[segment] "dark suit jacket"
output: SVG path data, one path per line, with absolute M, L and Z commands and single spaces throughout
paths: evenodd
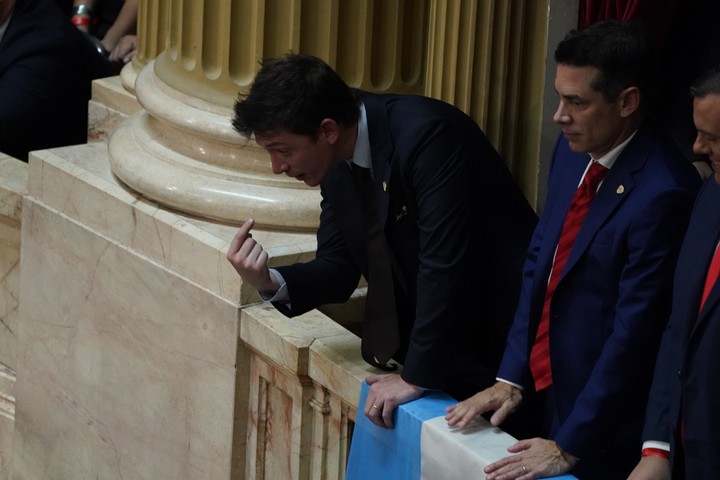
M 568 452 L 581 459 L 580 468 L 598 472 L 607 466 L 627 468 L 626 476 L 639 458 L 641 423 L 660 336 L 669 315 L 671 286 L 675 261 L 700 181 L 697 172 L 669 140 L 659 136 L 648 126 L 644 126 L 635 135 L 604 179 L 585 219 L 553 297 L 550 326 L 550 349 L 553 379 L 551 412 L 556 412 L 545 434 Z M 589 155 L 572 152 L 562 135 L 557 142 L 549 176 L 548 199 L 529 248 L 519 305 L 498 376 L 521 385 L 530 392 L 534 390 L 528 359 L 541 315 L 548 278 L 566 211 L 589 159 Z M 633 458 L 602 458 L 614 448 Z M 592 478 L 617 478 L 600 474 Z
M 407 95 L 379 95 L 364 93 L 378 210 L 392 255 L 403 345 L 395 358 L 403 364 L 402 376 L 407 382 L 424 387 L 441 389 L 457 397 L 467 397 L 492 383 L 518 296 L 523 258 L 537 217 L 502 160 L 475 122 L 454 106 L 430 98 Z M 275 307 L 292 317 L 324 304 L 346 301 L 358 284 L 361 273 L 367 272 L 363 224 L 363 216 L 348 165 L 341 161 L 321 183 L 322 200 L 316 259 L 311 262 L 278 268 L 288 284 L 292 310 L 278 303 Z
M 671 458 L 674 463 L 678 449 L 680 420 L 682 417 L 685 471 L 685 477 L 680 472 L 672 478 L 703 479 L 720 478 L 720 376 L 717 369 L 720 364 L 720 281 L 714 285 L 702 310 L 698 312 L 706 273 L 720 234 L 720 188 L 712 176 L 706 180 L 698 197 L 680 254 L 676 271 L 671 317 L 663 337 L 648 405 L 646 424 L 643 439 L 671 442 Z
M 26 161 L 28 151 L 82 143 L 87 141 L 87 119 L 92 80 L 110 74 L 107 63 L 62 12 L 54 0 L 17 0 L 10 22 L 0 43 L 0 151 Z

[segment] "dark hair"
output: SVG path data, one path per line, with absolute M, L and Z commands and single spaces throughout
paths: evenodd
M 590 87 L 599 92 L 609 101 L 615 100 L 624 89 L 635 85 L 640 91 L 642 97 L 650 94 L 649 87 L 655 65 L 654 55 L 644 31 L 640 24 L 632 22 L 622 22 L 615 20 L 607 20 L 593 24 L 582 30 L 571 30 L 558 45 L 555 51 L 556 63 L 578 67 L 590 66 L 598 69 L 600 73 Z
M 708 95 L 715 94 L 720 94 L 720 64 L 719 64 L 712 67 L 696 79 L 690 86 L 690 94 L 692 98 L 702 98 Z
M 328 64 L 319 58 L 309 55 L 291 53 L 283 57 L 263 61 L 248 95 L 240 95 L 234 107 L 233 127 L 240 133 L 248 137 L 252 134 L 263 134 L 283 129 L 296 134 L 308 135 L 316 139 L 322 119 L 330 118 L 342 125 L 351 125 L 359 121 L 359 109 L 360 101 L 353 91 Z

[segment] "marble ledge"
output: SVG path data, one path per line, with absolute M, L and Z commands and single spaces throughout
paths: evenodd
M 0 187 L 0 217 L 2 217 L 8 222 L 19 222 L 21 217 L 21 211 L 22 199 L 27 191 L 28 185 L 28 163 L 2 153 L 0 153 Z
M 92 85 L 92 101 L 98 104 L 104 105 L 126 116 L 130 116 L 142 109 L 134 94 L 130 92 L 123 86 L 120 75 L 93 80 Z
M 142 109 L 134 94 L 123 87 L 121 76 L 114 76 L 95 80 L 92 84 L 92 96 L 88 104 L 88 133 L 87 138 L 88 142 L 106 141 L 112 132 L 116 129 L 129 117 Z
M 240 337 L 249 347 L 281 368 L 300 376 L 310 375 L 311 369 L 322 377 L 332 378 L 342 376 L 343 372 L 333 372 L 329 366 L 337 361 L 336 369 L 353 362 L 362 361 L 357 337 L 318 310 L 314 310 L 293 318 L 286 317 L 278 311 L 268 302 L 241 309 L 240 320 Z M 319 343 L 324 343 L 326 347 L 315 350 L 314 364 L 310 366 L 310 355 Z M 322 362 L 318 355 L 327 357 Z M 335 384 L 342 385 L 340 381 L 334 381 Z M 354 390 L 350 390 L 350 395 L 354 394 Z
M 225 257 L 227 249 L 237 229 L 237 225 L 228 225 L 202 219 L 171 210 L 145 198 L 120 182 L 111 171 L 106 141 L 34 152 L 30 156 L 28 194 L 32 199 L 60 212 L 76 221 L 93 229 L 183 275 L 213 292 L 233 302 L 243 304 L 254 303 L 260 300 L 253 288 L 244 284 Z M 315 234 L 265 231 L 253 230 L 254 237 L 269 252 L 271 265 L 287 264 L 312 258 L 316 245 Z
M 318 383 L 324 386 L 341 398 L 344 403 L 353 407 L 358 407 L 358 401 L 360 397 L 362 382 L 369 375 L 386 373 L 366 363 L 361 356 L 361 340 L 357 335 L 347 332 L 347 334 L 317 339 L 309 348 L 309 359 L 308 376 Z

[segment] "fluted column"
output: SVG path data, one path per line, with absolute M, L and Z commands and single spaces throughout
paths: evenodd
M 462 109 L 476 120 L 502 155 L 521 185 L 527 197 L 533 202 L 537 197 L 539 156 L 542 122 L 542 107 L 549 1 L 513 2 L 502 0 L 432 0 L 430 6 L 425 94 L 448 101 Z
M 261 59 L 281 55 L 289 51 L 312 53 L 325 59 L 353 86 L 374 91 L 399 91 L 421 93 L 423 89 L 423 41 L 428 1 L 403 2 L 316 0 L 290 0 L 283 2 L 213 0 L 197 1 L 175 0 L 147 0 L 141 5 L 138 23 L 140 42 L 137 58 L 125 72 L 124 84 L 131 86 L 144 110 L 126 121 L 108 140 L 112 171 L 131 188 L 160 203 L 183 212 L 225 222 L 238 223 L 252 216 L 260 227 L 277 230 L 313 231 L 316 227 L 319 215 L 319 191 L 287 177 L 272 175 L 267 156 L 252 140 L 241 137 L 231 128 L 232 106 L 239 95 L 249 89 Z M 156 33 L 150 26 L 151 22 L 160 25 Z M 168 29 L 163 48 L 163 30 Z

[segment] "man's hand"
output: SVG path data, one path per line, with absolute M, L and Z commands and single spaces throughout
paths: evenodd
M 445 418 L 449 426 L 457 426 L 461 429 L 465 428 L 474 418 L 489 411 L 495 411 L 490 420 L 492 425 L 497 426 L 501 425 L 509 414 L 513 413 L 518 407 L 522 401 L 522 394 L 521 390 L 514 386 L 504 382 L 497 382 L 494 385 L 457 404 L 451 406 L 446 409 L 447 413 Z
M 516 454 L 504 458 L 487 466 L 484 470 L 487 475 L 486 480 L 509 480 L 513 479 L 528 480 L 560 475 L 568 472 L 579 462 L 576 458 L 560 448 L 554 441 L 540 438 L 534 438 L 520 441 L 508 448 L 508 452 Z
M 669 460 L 661 457 L 649 455 L 650 456 L 643 456 L 628 478 L 628 480 L 671 480 L 672 475 Z
M 124 65 L 131 61 L 137 50 L 137 35 L 125 35 L 119 39 L 113 48 L 109 49 L 103 44 L 109 52 L 108 60 L 112 63 Z
M 424 393 L 423 389 L 410 384 L 404 381 L 399 374 L 383 374 L 379 375 L 373 375 L 366 378 L 366 382 L 371 386 L 367 396 L 364 408 L 364 414 L 375 424 L 381 427 L 388 428 L 393 428 L 393 415 L 396 407 L 401 404 L 420 398 Z
M 275 294 L 279 288 L 276 278 L 269 272 L 268 265 L 268 254 L 259 243 L 254 240 L 250 231 L 254 224 L 254 219 L 249 219 L 240 227 L 230 244 L 227 254 L 227 259 L 244 280 L 251 284 L 258 292 L 271 296 Z

